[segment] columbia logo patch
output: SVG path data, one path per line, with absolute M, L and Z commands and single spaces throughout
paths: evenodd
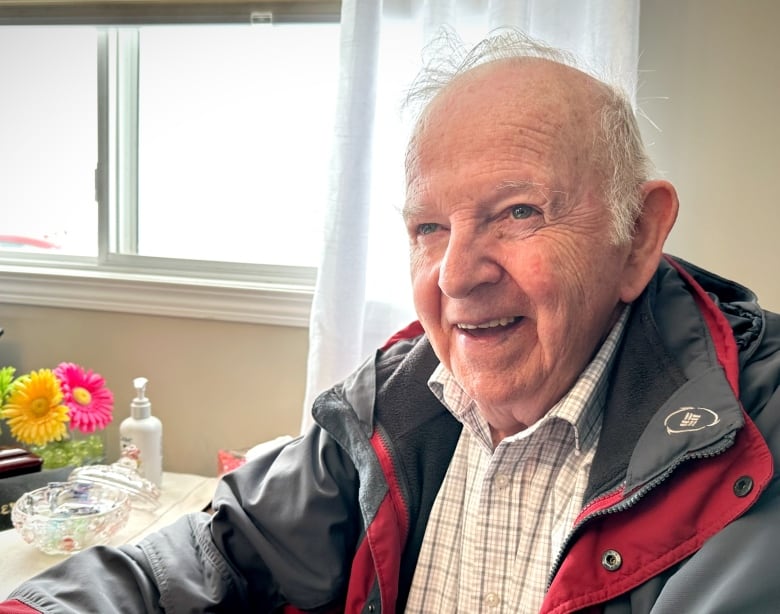
M 668 434 L 677 434 L 681 433 L 699 431 L 715 425 L 719 423 L 720 419 L 717 413 L 709 409 L 698 407 L 684 407 L 672 413 L 665 419 L 664 424 Z

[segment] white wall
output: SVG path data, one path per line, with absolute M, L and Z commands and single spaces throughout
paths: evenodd
M 780 260 L 780 213 L 776 189 L 780 172 L 780 3 L 775 0 L 641 0 L 640 76 L 639 103 L 661 131 L 642 121 L 643 132 L 655 162 L 677 187 L 682 206 L 675 230 L 667 244 L 668 251 L 751 287 L 765 307 L 780 311 L 780 276 L 776 273 Z

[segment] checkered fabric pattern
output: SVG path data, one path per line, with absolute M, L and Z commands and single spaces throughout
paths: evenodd
M 598 442 L 608 373 L 630 309 L 626 307 L 605 342 L 570 391 L 537 423 L 493 447 L 490 430 L 475 404 L 441 364 L 428 381 L 431 389 L 464 427 L 430 516 L 406 608 L 408 613 L 538 613 L 547 588 L 551 569 L 581 507 L 593 457 Z

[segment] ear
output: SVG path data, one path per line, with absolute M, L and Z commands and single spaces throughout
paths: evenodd
M 653 180 L 644 183 L 642 187 L 643 209 L 634 226 L 634 236 L 631 243 L 631 250 L 626 261 L 621 292 L 621 300 L 627 303 L 636 299 L 646 286 L 655 273 L 663 253 L 663 246 L 676 220 L 679 204 L 676 190 L 672 184 L 664 180 Z

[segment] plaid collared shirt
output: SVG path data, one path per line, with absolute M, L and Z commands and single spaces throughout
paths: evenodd
M 599 436 L 609 370 L 630 309 L 626 307 L 605 342 L 570 391 L 540 421 L 493 446 L 489 426 L 449 371 L 439 366 L 429 379 L 429 387 L 464 427 L 431 512 L 406 608 L 408 613 L 534 613 L 539 611 L 556 558 L 582 506 L 589 473 Z

